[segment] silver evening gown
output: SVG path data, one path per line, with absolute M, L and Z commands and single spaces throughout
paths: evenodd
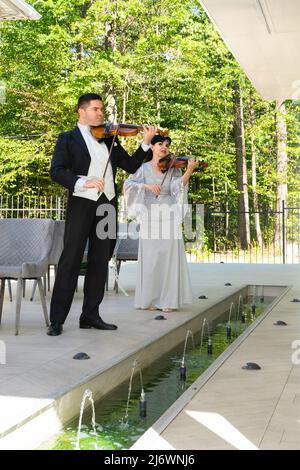
M 161 309 L 178 309 L 184 304 L 192 304 L 192 294 L 191 285 L 182 235 L 181 225 L 187 201 L 187 186 L 183 187 L 181 171 L 177 169 L 170 169 L 163 184 L 160 196 L 156 197 L 150 190 L 144 189 L 143 184 L 161 184 L 165 174 L 156 174 L 150 162 L 146 162 L 140 167 L 135 174 L 130 176 L 125 182 L 124 186 L 128 215 L 140 223 L 138 263 L 134 307 L 146 309 L 151 306 Z

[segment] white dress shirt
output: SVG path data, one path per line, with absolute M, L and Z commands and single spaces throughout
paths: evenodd
M 77 124 L 87 146 L 91 159 L 89 170 L 87 176 L 79 175 L 80 176 L 75 185 L 73 195 L 76 196 L 86 198 L 92 200 L 97 201 L 101 195 L 96 188 L 84 188 L 83 185 L 90 179 L 103 177 L 109 154 L 107 146 L 104 142 L 100 143 L 92 136 L 89 125 L 85 125 L 78 122 Z M 104 181 L 104 193 L 109 201 L 115 196 L 115 192 L 113 174 L 111 163 L 109 160 Z M 146 153 L 150 147 L 149 145 L 142 143 L 142 148 Z
M 104 142 L 100 143 L 92 136 L 89 125 L 84 125 L 78 122 L 77 124 L 86 144 L 91 158 L 91 162 L 89 168 L 87 176 L 79 175 L 80 179 L 76 182 L 73 194 L 75 196 L 86 198 L 92 200 L 97 201 L 101 195 L 96 188 L 84 188 L 83 186 L 85 182 L 91 179 L 103 177 L 104 172 L 107 162 L 109 153 L 106 145 Z M 109 162 L 107 168 L 104 181 L 104 193 L 109 201 L 115 196 L 114 182 L 111 162 Z

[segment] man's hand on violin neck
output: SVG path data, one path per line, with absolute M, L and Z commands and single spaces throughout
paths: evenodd
M 149 190 L 155 194 L 157 196 L 159 196 L 161 192 L 161 186 L 156 184 L 146 184 L 144 185 L 145 189 Z
M 156 135 L 158 130 L 158 126 L 154 125 L 144 125 L 143 128 L 143 143 L 150 146 L 152 138 Z
M 104 188 L 104 179 L 102 178 L 94 178 L 96 179 L 92 179 L 85 182 L 83 186 L 85 188 L 96 188 L 98 192 L 103 192 Z

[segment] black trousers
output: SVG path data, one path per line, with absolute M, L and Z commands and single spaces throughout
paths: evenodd
M 89 240 L 87 266 L 84 284 L 84 297 L 81 316 L 91 320 L 99 317 L 98 309 L 104 295 L 109 260 L 111 255 L 111 250 L 116 238 L 116 198 L 109 201 L 103 193 L 97 202 L 78 197 L 70 196 L 66 213 L 66 219 L 64 239 L 64 248 L 59 261 L 50 307 L 50 323 L 64 323 L 72 304 L 85 248 Z M 107 237 L 99 238 L 99 230 L 103 232 L 103 227 L 106 231 Z M 95 215 L 100 209 L 103 215 Z M 105 209 L 109 208 L 109 218 Z M 109 226 L 105 223 L 109 220 Z

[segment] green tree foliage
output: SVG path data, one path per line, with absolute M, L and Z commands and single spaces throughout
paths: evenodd
M 46 196 L 53 195 L 53 185 L 49 177 L 49 149 L 46 144 L 41 139 L 37 140 L 28 140 L 0 139 L 0 194 L 21 196 L 26 195 L 26 196 L 33 195 Z
M 43 15 L 40 21 L 3 22 L 0 26 L 0 82 L 6 86 L 6 102 L 0 106 L 1 166 L 1 190 L 15 195 L 21 192 L 36 193 L 47 193 L 52 184 L 47 178 L 49 163 L 57 132 L 71 128 L 76 122 L 75 105 L 78 95 L 88 91 L 96 91 L 104 97 L 110 94 L 116 98 L 118 119 L 132 123 L 156 123 L 170 130 L 174 150 L 180 154 L 195 155 L 209 162 L 208 170 L 193 176 L 190 186 L 190 200 L 204 203 L 208 207 L 236 209 L 237 197 L 235 170 L 235 148 L 233 130 L 234 109 L 233 90 L 235 81 L 239 82 L 243 93 L 247 163 L 250 177 L 251 167 L 251 136 L 253 132 L 257 156 L 257 192 L 259 208 L 273 208 L 276 198 L 276 154 L 275 105 L 260 98 L 232 56 L 196 0 L 31 0 L 32 5 Z M 293 103 L 287 103 L 288 153 L 288 174 L 289 193 L 292 198 L 299 193 L 299 107 Z M 39 134 L 39 139 L 25 141 L 13 141 L 4 137 Z M 250 94 L 253 98 L 256 119 L 255 126 L 251 127 L 249 110 Z M 138 144 L 138 138 L 126 139 L 125 145 L 130 151 Z M 251 206 L 251 180 L 249 176 L 249 193 Z M 119 172 L 120 186 L 125 175 Z

